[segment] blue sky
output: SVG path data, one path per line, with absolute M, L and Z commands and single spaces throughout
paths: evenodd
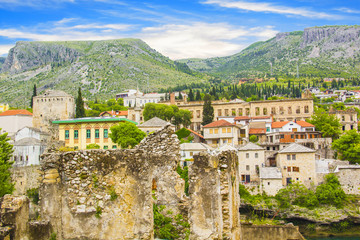
M 19 40 L 32 41 L 94 40 L 125 38 L 141 38 L 153 48 L 172 59 L 177 59 L 195 57 L 205 58 L 235 54 L 252 43 L 273 37 L 279 32 L 302 30 L 307 27 L 330 25 L 349 25 L 360 24 L 360 0 L 280 0 L 276 1 L 256 0 L 157 0 L 150 1 L 103 0 L 0 0 L 0 55 L 5 55 Z

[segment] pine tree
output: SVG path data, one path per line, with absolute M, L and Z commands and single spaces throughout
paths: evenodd
M 211 104 L 211 95 L 207 94 L 206 94 L 204 98 L 203 113 L 203 119 L 202 124 L 203 126 L 208 124 L 212 122 L 214 118 L 214 109 Z
M 189 99 L 189 101 L 194 101 L 194 95 L 192 89 L 193 88 L 190 88 L 188 97 Z
M 37 93 L 36 84 L 34 84 L 32 97 L 31 98 L 30 107 L 33 108 L 33 97 L 37 96 Z
M 81 94 L 81 89 L 79 86 L 78 92 L 78 96 L 76 100 L 76 118 L 80 118 L 85 117 L 84 101 L 83 100 Z
M 201 101 L 202 99 L 201 100 L 201 95 L 199 90 L 197 90 L 196 95 L 196 101 Z

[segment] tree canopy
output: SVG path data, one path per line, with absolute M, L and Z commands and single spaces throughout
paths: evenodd
M 333 137 L 331 138 L 336 139 L 340 136 L 341 132 L 341 125 L 339 119 L 334 115 L 332 115 L 318 111 L 312 115 L 310 119 L 306 120 L 315 126 L 316 130 L 322 132 L 324 138 L 325 137 Z
M 79 86 L 78 92 L 78 96 L 76 100 L 76 118 L 80 118 L 85 117 L 85 113 L 84 102 L 82 98 L 81 89 Z
M 211 104 L 211 96 L 208 94 L 207 93 L 204 97 L 203 114 L 202 125 L 206 125 L 212 122 L 214 118 L 214 109 Z
M 340 159 L 349 161 L 352 163 L 360 163 L 360 134 L 355 131 L 357 130 L 348 130 L 350 131 L 346 131 L 344 135 L 343 135 L 332 143 L 332 148 L 336 150 L 338 152 L 339 156 Z
M 126 111 L 127 109 L 124 105 L 123 99 L 121 98 L 119 98 L 116 102 L 116 99 L 110 99 L 105 102 L 100 102 L 96 100 L 87 102 L 88 106 L 92 109 L 90 110 L 86 110 L 86 116 L 91 117 L 95 117 L 99 116 L 101 112 L 114 110 L 115 111 Z
M 13 146 L 9 143 L 7 142 L 11 139 L 7 137 L 7 133 L 5 133 L 0 135 L 0 197 L 2 197 L 6 194 L 10 194 L 12 193 L 14 189 L 14 185 L 11 181 L 11 176 L 10 169 L 13 163 L 10 159 L 11 156 L 13 152 Z
M 110 130 L 111 130 L 110 137 L 113 142 L 118 144 L 123 148 L 133 147 L 137 145 L 146 135 L 144 132 L 137 128 L 135 124 L 125 121 L 111 127 Z

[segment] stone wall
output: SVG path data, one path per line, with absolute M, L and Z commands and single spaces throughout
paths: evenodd
M 40 167 L 41 166 L 26 166 L 24 167 L 17 167 L 11 168 L 12 178 L 15 185 L 15 191 L 12 193 L 15 195 L 25 195 L 27 190 L 33 188 L 37 188 L 39 187 Z
M 347 166 L 338 166 L 338 170 L 335 173 L 338 178 L 342 188 L 346 194 L 352 194 L 359 195 L 360 193 L 360 166 L 356 165 L 351 165 Z
M 293 226 L 292 224 L 283 226 L 267 225 L 249 225 L 243 224 L 242 227 L 242 239 L 247 240 L 247 239 L 276 240 L 305 240 L 305 239 L 300 233 L 297 226 Z

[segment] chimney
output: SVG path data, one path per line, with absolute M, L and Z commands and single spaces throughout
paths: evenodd
M 175 93 L 171 92 L 173 93 L 170 93 L 170 103 L 171 105 L 175 105 Z

